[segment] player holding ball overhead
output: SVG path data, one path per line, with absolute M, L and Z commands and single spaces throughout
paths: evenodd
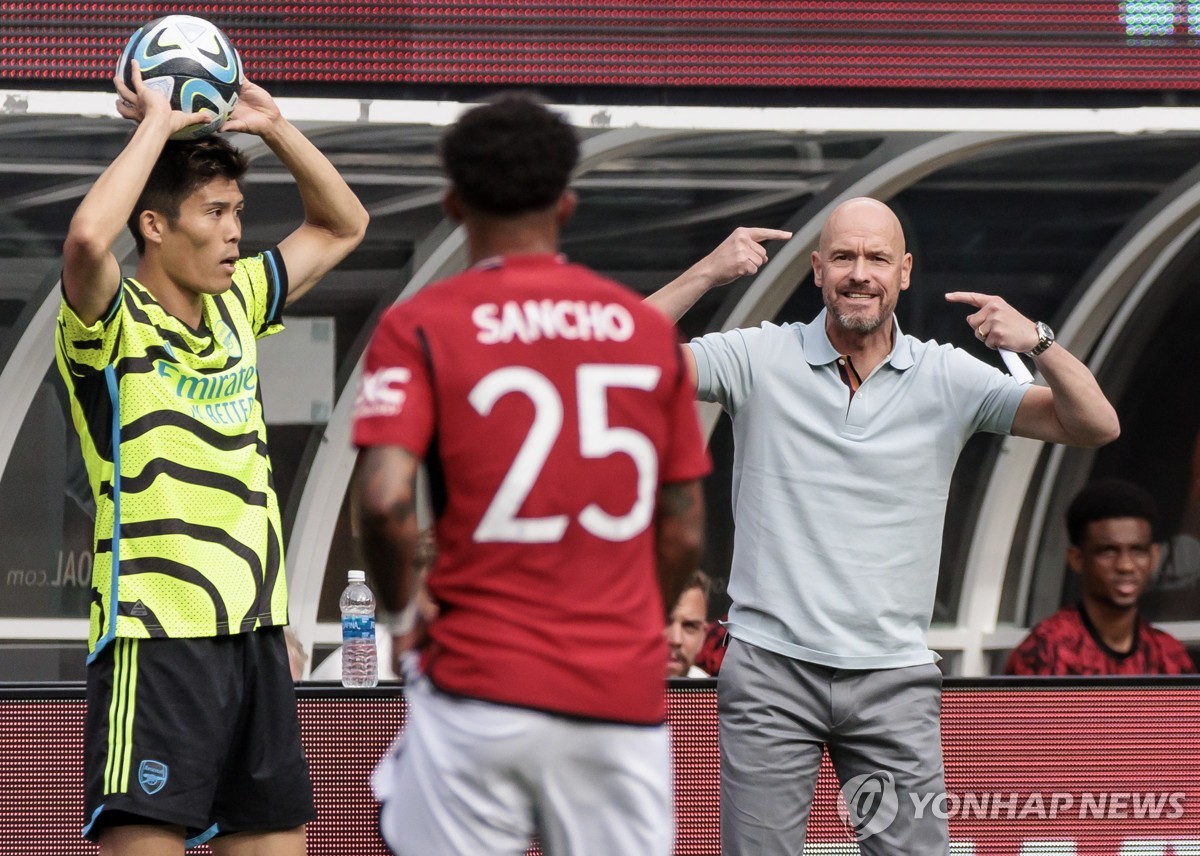
M 303 221 L 272 250 L 241 257 L 242 182 L 248 159 L 219 134 L 190 142 L 169 138 L 213 117 L 207 112 L 181 112 L 133 66 L 130 85 L 117 78 L 118 112 L 138 124 L 126 145 L 79 204 L 65 240 L 56 351 L 97 507 L 90 621 L 85 740 L 85 833 L 108 854 L 182 854 L 185 846 L 209 840 L 217 856 L 248 853 L 303 854 L 306 823 L 315 816 L 283 631 L 288 619 L 279 504 L 274 490 L 256 366 L 256 339 L 281 331 L 283 307 L 302 296 L 360 243 L 368 214 L 332 164 L 284 117 L 267 91 L 246 80 L 224 129 L 259 136 L 294 178 L 303 204 Z M 140 254 L 134 276 L 124 277 L 111 248 L 128 223 Z

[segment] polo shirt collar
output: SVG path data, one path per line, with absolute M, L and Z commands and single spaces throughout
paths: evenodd
M 807 362 L 815 366 L 831 364 L 841 356 L 829 340 L 826 331 L 827 310 L 823 308 L 808 326 L 808 334 L 803 337 L 803 348 Z M 914 361 L 911 342 L 903 335 L 898 323 L 893 314 L 893 349 L 884 362 L 901 371 L 913 367 Z

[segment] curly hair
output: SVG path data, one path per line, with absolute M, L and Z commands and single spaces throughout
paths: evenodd
M 461 201 L 468 207 L 484 214 L 510 216 L 546 209 L 555 203 L 566 189 L 579 155 L 579 144 L 575 132 L 562 116 L 548 109 L 531 95 L 510 92 L 467 111 L 442 135 L 438 150 L 444 169 Z
M 226 178 L 240 183 L 249 166 L 248 158 L 224 138 L 213 135 L 192 141 L 168 141 L 159 156 L 128 220 L 128 226 L 134 237 L 139 255 L 144 253 L 145 241 L 139 226 L 140 214 L 148 210 L 162 214 L 172 223 L 178 218 L 182 202 L 196 190 L 215 178 Z
M 1150 494 L 1143 488 L 1131 482 L 1118 479 L 1107 479 L 1089 483 L 1073 499 L 1066 513 L 1066 522 L 1070 544 L 1081 547 L 1087 525 L 1097 521 L 1118 518 L 1133 518 L 1147 520 L 1153 529 L 1156 525 L 1156 505 Z

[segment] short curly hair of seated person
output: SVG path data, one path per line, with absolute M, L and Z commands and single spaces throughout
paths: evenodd
M 508 93 L 467 111 L 443 134 L 439 146 L 439 154 L 445 171 L 459 200 L 470 209 L 486 215 L 513 216 L 546 209 L 555 204 L 565 191 L 579 156 L 579 142 L 574 130 L 561 115 L 551 110 L 530 94 Z
M 1139 485 L 1122 479 L 1109 478 L 1088 483 L 1073 499 L 1066 512 L 1066 522 L 1070 544 L 1077 547 L 1083 546 L 1089 524 L 1102 520 L 1126 518 L 1141 519 L 1150 523 L 1153 532 L 1157 527 L 1157 511 L 1155 501 L 1147 490 Z

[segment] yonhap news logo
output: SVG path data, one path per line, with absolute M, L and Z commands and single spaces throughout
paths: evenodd
M 1177 820 L 1185 816 L 1187 793 L 1180 791 L 1099 791 L 974 792 L 951 792 L 933 795 L 909 794 L 918 820 L 928 814 L 945 820 L 1033 821 L 1072 819 L 1080 821 Z
M 1180 820 L 1187 812 L 1187 793 L 1183 791 L 974 791 L 927 793 L 898 793 L 893 775 L 886 770 L 852 777 L 842 785 L 837 809 L 839 817 L 861 842 L 888 829 L 902 812 L 917 822 L 927 822 L 932 818 L 941 821 L 1002 821 L 1029 822 L 1062 820 L 1091 821 L 1152 820 Z
M 839 816 L 853 832 L 857 841 L 861 842 L 888 828 L 896 818 L 899 811 L 899 804 L 893 775 L 886 771 L 876 771 L 849 779 L 841 788 L 841 798 L 837 807 Z

